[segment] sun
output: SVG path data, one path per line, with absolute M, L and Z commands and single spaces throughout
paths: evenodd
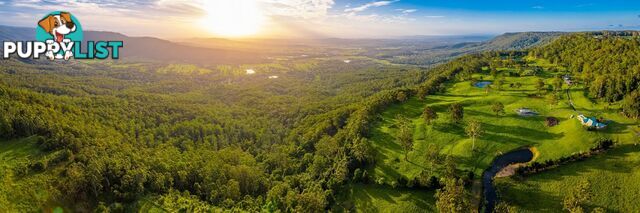
M 258 0 L 212 0 L 204 2 L 204 9 L 207 13 L 206 17 L 202 20 L 202 26 L 214 34 L 219 36 L 230 37 L 239 37 L 255 35 L 260 31 L 265 19 L 261 8 L 260 7 Z

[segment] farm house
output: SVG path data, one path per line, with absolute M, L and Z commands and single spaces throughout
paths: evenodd
M 601 129 L 605 128 L 607 125 L 598 121 L 595 117 L 587 117 L 581 114 L 576 118 L 583 124 L 581 125 L 592 128 Z

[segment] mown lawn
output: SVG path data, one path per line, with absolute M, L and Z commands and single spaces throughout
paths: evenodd
M 577 112 L 570 107 L 566 92 L 561 92 L 561 99 L 558 105 L 552 106 L 544 96 L 552 91 L 545 92 L 539 97 L 535 85 L 538 79 L 543 79 L 547 85 L 552 84 L 553 76 L 561 73 L 550 73 L 546 71 L 538 76 L 516 77 L 505 77 L 505 83 L 502 90 L 493 89 L 489 91 L 473 86 L 470 80 L 447 84 L 445 93 L 428 96 L 424 101 L 413 98 L 404 103 L 391 106 L 379 116 L 379 122 L 375 123 L 370 139 L 377 152 L 376 165 L 368 171 L 377 179 L 384 177 L 385 182 L 389 183 L 401 177 L 413 178 L 429 167 L 423 156 L 429 144 L 437 144 L 441 149 L 440 154 L 457 158 L 459 169 L 473 171 L 477 176 L 487 167 L 495 156 L 522 146 L 535 146 L 541 154 L 536 161 L 555 159 L 590 149 L 598 138 L 607 137 L 622 141 L 631 141 L 631 131 L 632 121 L 617 114 L 617 105 L 611 105 L 607 111 L 604 104 L 593 103 L 584 93 L 580 85 L 569 88 Z M 404 152 L 395 139 L 397 114 L 411 118 L 415 127 L 413 151 L 408 154 L 408 161 L 404 161 Z M 576 118 L 570 118 L 581 113 L 590 116 L 597 116 L 612 120 L 610 127 L 601 131 L 586 131 Z M 471 152 L 472 140 L 464 133 L 465 122 L 472 119 L 480 121 L 486 134 L 476 140 L 476 152 Z M 452 124 L 447 108 L 453 103 L 461 103 L 464 107 L 464 122 L 460 124 Z M 425 106 L 430 106 L 437 111 L 439 118 L 429 126 L 420 117 Z M 515 110 L 522 107 L 527 107 L 539 112 L 540 116 L 522 117 L 516 114 Z M 498 116 L 491 111 L 491 105 L 499 101 L 504 104 L 506 114 Z M 544 121 L 548 115 L 560 119 L 560 124 L 554 127 L 546 127 Z M 474 79 L 494 80 L 490 75 L 475 75 Z M 500 73 L 504 75 L 513 69 L 501 68 Z M 509 85 L 518 82 L 523 85 L 519 88 L 513 88 Z M 545 67 L 551 67 L 547 62 L 535 61 Z M 564 84 L 563 89 L 568 88 Z
M 615 149 L 610 151 L 603 155 L 597 156 L 587 160 L 564 165 L 555 169 L 528 177 L 523 180 L 517 180 L 510 178 L 499 179 L 495 182 L 501 199 L 526 212 L 558 212 L 562 207 L 562 201 L 568 190 L 572 189 L 579 182 L 585 180 L 590 181 L 592 198 L 589 203 L 587 212 L 596 207 L 604 208 L 608 212 L 637 212 L 640 208 L 640 202 L 638 202 L 638 192 L 640 192 L 640 145 L 624 144 Z

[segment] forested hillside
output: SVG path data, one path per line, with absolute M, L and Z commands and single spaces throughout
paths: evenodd
M 325 140 L 345 124 L 348 114 L 359 107 L 358 102 L 381 91 L 415 85 L 427 78 L 429 72 L 411 67 L 387 66 L 364 59 L 355 59 L 348 64 L 340 60 L 304 60 L 267 64 L 201 67 L 190 65 L 178 65 L 87 63 L 45 63 L 29 64 L 12 60 L 2 60 L 0 68 L 0 144 L 14 145 L 39 155 L 19 157 L 20 162 L 3 157 L 3 171 L 0 192 L 0 205 L 7 209 L 37 210 L 58 205 L 78 211 L 97 207 L 138 209 L 150 203 L 172 211 L 182 208 L 219 208 L 255 211 L 264 208 L 276 208 L 293 211 L 320 211 L 330 205 L 334 191 L 348 178 L 353 162 L 348 147 L 336 145 L 326 146 L 315 145 L 318 140 Z M 257 74 L 246 74 L 245 69 L 253 69 Z M 177 198 L 187 200 L 181 203 L 172 203 Z
M 637 105 L 640 98 L 638 91 L 640 84 L 640 34 L 636 32 L 605 32 L 603 33 L 580 33 L 562 37 L 546 46 L 534 49 L 529 54 L 533 56 L 544 58 L 554 63 L 561 64 L 569 68 L 570 73 L 585 83 L 591 96 L 608 102 L 624 101 L 626 106 L 624 113 L 636 118 L 640 116 Z
M 119 33 L 99 31 L 84 31 L 84 41 L 123 41 L 126 47 L 126 51 L 121 51 L 121 60 L 134 61 L 141 61 L 161 63 L 184 63 L 207 64 L 224 64 L 255 63 L 264 62 L 267 55 L 263 52 L 256 51 L 240 50 L 228 47 L 224 48 L 207 48 L 200 46 L 192 46 L 161 39 L 149 37 L 137 37 L 127 36 Z M 35 37 L 35 28 L 17 27 L 4 26 L 0 25 L 0 42 L 5 41 L 32 41 Z M 82 48 L 86 48 L 85 44 Z
M 508 33 L 497 36 L 489 41 L 475 42 L 461 42 L 456 44 L 435 46 L 436 47 L 425 47 L 417 45 L 412 48 L 392 49 L 372 49 L 367 51 L 366 55 L 383 59 L 396 63 L 404 64 L 425 65 L 436 63 L 444 62 L 452 58 L 461 56 L 466 54 L 479 53 L 485 51 L 506 51 L 521 50 L 533 47 L 547 44 L 565 33 L 559 32 L 522 32 L 520 33 Z
M 553 41 L 557 38 L 563 35 L 565 35 L 568 33 L 558 32 L 524 32 L 520 33 L 506 33 L 497 37 L 486 43 L 486 47 L 482 48 L 485 50 L 521 50 L 526 49 L 531 47 L 542 46 L 547 44 Z

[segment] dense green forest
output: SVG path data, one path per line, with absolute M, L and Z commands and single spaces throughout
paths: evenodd
M 640 50 L 640 41 L 636 32 L 620 35 L 606 33 L 581 33 L 563 37 L 546 46 L 534 49 L 531 53 L 532 56 L 541 57 L 547 59 L 553 63 L 561 64 L 569 68 L 572 75 L 577 77 L 587 85 L 589 94 L 594 98 L 602 99 L 609 102 L 613 102 L 621 100 L 627 95 L 631 98 L 637 97 L 637 94 L 632 97 L 631 93 L 637 90 L 640 84 Z M 639 113 L 627 112 L 636 117 Z
M 50 203 L 74 204 L 80 208 L 102 204 L 114 208 L 135 208 L 142 199 L 158 203 L 162 196 L 179 196 L 202 201 L 212 208 L 255 210 L 267 207 L 302 211 L 320 211 L 330 204 L 333 191 L 346 179 L 353 162 L 345 146 L 329 146 L 323 149 L 316 142 L 333 134 L 344 124 L 349 113 L 359 108 L 358 102 L 381 91 L 415 85 L 427 78 L 428 72 L 422 69 L 400 66 L 389 66 L 362 59 L 347 64 L 339 60 L 320 59 L 257 65 L 199 67 L 191 65 L 179 65 L 92 63 L 55 64 L 37 62 L 2 61 L 0 91 L 0 134 L 4 140 L 36 137 L 37 148 L 50 154 L 9 166 L 10 172 L 2 175 L 4 186 L 16 185 L 20 187 L 0 187 L 5 195 L 30 187 L 27 180 L 44 175 L 54 181 L 36 187 L 52 195 L 42 197 L 0 196 L 0 204 L 10 209 L 39 209 L 47 206 L 32 205 Z M 251 75 L 246 74 L 245 69 L 254 69 L 258 73 Z M 169 209 L 181 206 L 162 205 Z M 327 155 L 340 155 L 338 159 Z M 267 78 L 276 75 L 280 78 Z
M 1 156 L 0 205 L 4 209 L 34 211 L 59 207 L 73 211 L 90 209 L 124 211 L 158 208 L 171 212 L 180 210 L 197 211 L 226 209 L 252 211 L 322 212 L 333 209 L 348 183 L 365 183 L 372 180 L 363 170 L 375 164 L 376 156 L 370 141 L 372 124 L 380 118 L 379 114 L 388 107 L 415 99 L 423 99 L 446 90 L 447 82 L 473 80 L 477 74 L 502 66 L 518 69 L 529 65 L 518 58 L 530 55 L 566 66 L 571 74 L 587 84 L 586 93 L 596 101 L 622 104 L 621 114 L 637 119 L 640 114 L 640 39 L 633 35 L 581 34 L 565 35 L 547 45 L 527 51 L 489 52 L 465 55 L 431 68 L 393 64 L 364 57 L 340 58 L 308 58 L 280 60 L 267 64 L 203 66 L 183 64 L 93 62 L 54 63 L 39 61 L 1 60 L 0 68 L 0 146 L 23 151 Z M 457 190 L 467 184 L 454 179 L 473 180 L 473 173 L 456 167 L 455 159 L 450 159 L 449 179 L 443 181 L 445 189 Z M 442 186 L 424 183 L 422 187 L 431 190 Z M 536 73 L 535 69 L 523 69 L 523 76 Z M 256 70 L 255 74 L 247 73 L 247 69 Z

